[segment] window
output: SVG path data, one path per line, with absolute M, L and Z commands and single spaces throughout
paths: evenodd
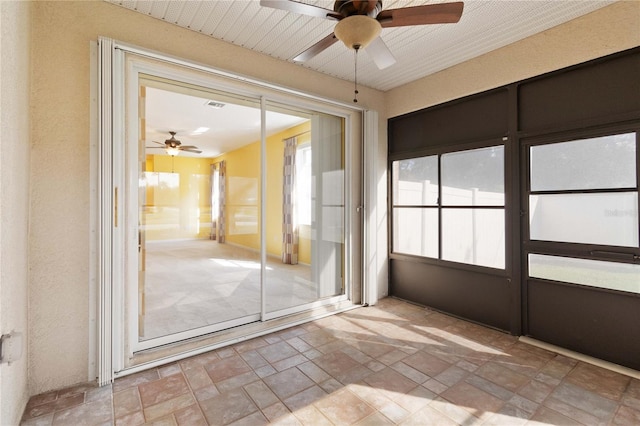
M 296 152 L 296 183 L 295 187 L 296 195 L 297 220 L 299 225 L 311 226 L 312 221 L 311 206 L 312 196 L 311 192 L 312 184 L 311 144 L 305 143 L 298 146 Z
M 625 247 L 638 247 L 639 242 L 638 227 L 638 193 L 636 181 L 636 148 L 635 133 L 616 135 L 535 146 L 530 147 L 530 172 L 531 188 L 529 199 L 530 240 L 606 245 Z
M 535 254 L 528 254 L 528 260 L 529 276 L 531 277 L 556 281 L 573 283 L 587 286 L 603 288 L 640 294 L 640 265 L 616 262 L 598 261 L 594 260 Z
M 393 207 L 393 252 L 439 259 L 455 262 L 504 269 L 505 265 L 504 160 L 504 146 L 493 146 L 484 148 L 446 153 L 422 157 L 398 160 L 392 163 Z
M 529 277 L 640 294 L 640 265 L 633 264 L 638 258 L 633 249 L 639 248 L 637 165 L 636 132 L 529 146 L 530 181 L 529 202 L 529 240 L 536 243 L 534 253 L 528 253 L 528 273 Z M 573 243 L 573 252 L 567 250 L 567 243 Z M 595 259 L 585 259 L 586 255 Z
M 393 165 L 393 196 L 394 204 L 393 227 L 393 247 L 395 252 L 437 258 L 439 253 L 438 241 L 439 218 L 437 209 L 438 203 L 438 156 L 433 156 L 394 161 Z

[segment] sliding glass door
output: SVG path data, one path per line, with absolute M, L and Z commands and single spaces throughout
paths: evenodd
M 348 300 L 347 243 L 348 230 L 345 207 L 348 183 L 345 178 L 347 117 L 222 89 L 188 80 L 175 79 L 173 75 L 144 66 L 130 74 L 130 84 L 136 88 L 136 96 L 130 95 L 126 154 L 129 158 L 127 205 L 128 254 L 126 264 L 126 291 L 127 351 L 130 358 L 148 350 L 250 324 L 271 320 Z

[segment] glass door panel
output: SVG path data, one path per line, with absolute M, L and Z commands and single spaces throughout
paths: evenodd
M 345 234 L 344 223 L 345 185 L 344 162 L 344 120 L 337 117 L 324 114 L 314 114 L 312 122 L 312 198 L 313 202 L 312 217 L 312 280 L 317 286 L 317 294 L 319 298 L 324 298 L 344 294 L 344 268 L 345 246 L 344 242 Z
M 524 224 L 523 253 L 525 257 L 525 334 L 533 338 L 633 368 L 637 365 L 637 344 L 640 328 L 636 328 L 640 298 L 640 258 L 638 208 L 638 165 L 637 133 L 631 132 L 591 138 L 531 145 L 527 147 L 524 166 L 529 175 L 524 177 L 529 185 L 523 196 L 523 205 L 528 205 L 528 219 Z
M 346 118 L 242 96 L 157 76 L 140 73 L 138 77 L 137 121 L 138 145 L 130 148 L 131 155 L 137 155 L 137 171 L 132 162 L 130 198 L 138 213 L 130 216 L 133 232 L 129 239 L 127 299 L 128 349 L 131 354 L 250 323 L 274 318 L 348 300 L 345 274 L 347 250 L 345 222 L 345 138 Z
M 609 193 L 567 193 L 530 195 L 529 201 L 530 205 L 530 238 L 534 240 L 632 247 L 638 247 L 639 240 L 638 231 L 638 217 L 637 213 L 638 199 L 638 192 L 611 192 Z
M 631 188 L 636 186 L 636 146 L 634 132 L 600 137 L 534 146 L 530 148 L 530 181 L 531 191 L 584 190 L 619 188 Z
M 344 118 L 294 109 L 273 103 L 268 103 L 266 115 L 266 126 L 268 130 L 266 141 L 266 161 L 268 165 L 266 180 L 266 278 L 264 292 L 267 318 L 309 308 L 310 304 L 319 303 L 344 294 L 344 257 L 345 253 L 344 210 Z M 280 124 L 284 116 L 294 118 L 295 124 L 286 126 Z
M 640 265 L 624 263 L 600 261 L 547 255 L 529 254 L 528 259 L 529 277 L 602 288 L 640 294 Z
M 203 88 L 149 76 L 140 78 L 138 199 L 139 203 L 137 325 L 131 332 L 133 351 L 140 350 L 258 320 L 261 312 L 260 265 L 260 103 L 256 100 L 241 98 Z

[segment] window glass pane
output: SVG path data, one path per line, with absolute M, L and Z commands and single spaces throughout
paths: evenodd
M 611 262 L 569 258 L 554 256 L 529 254 L 529 277 L 553 280 L 623 291 L 635 293 L 640 293 L 640 265 Z
M 596 189 L 615 188 L 636 188 L 636 154 L 635 133 L 624 134 L 531 147 L 530 155 L 531 171 L 531 191 Z
M 503 209 L 442 209 L 442 259 L 451 261 L 503 269 L 505 265 L 505 226 Z
M 438 211 L 434 208 L 395 208 L 393 218 L 393 252 L 408 254 L 438 258 Z
M 459 205 L 474 206 L 483 205 L 500 206 L 504 205 L 504 146 L 499 146 L 451 153 L 442 155 L 442 191 L 443 205 Z
M 637 192 L 621 192 L 623 193 L 562 194 L 530 195 L 530 240 L 538 240 L 609 245 L 634 247 L 638 247 L 638 197 Z
M 298 225 L 310 226 L 312 222 L 311 219 L 311 195 L 312 177 L 311 148 L 310 144 L 305 144 L 301 146 L 299 145 L 296 151 L 296 173 L 295 177 L 296 205 L 297 221 Z
M 437 156 L 430 156 L 397 161 L 393 161 L 393 205 L 436 205 L 438 201 L 438 163 Z

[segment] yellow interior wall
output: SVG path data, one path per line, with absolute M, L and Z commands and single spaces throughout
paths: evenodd
M 258 189 L 256 200 L 238 200 L 238 197 L 230 194 L 230 185 L 233 192 L 232 182 L 233 178 L 241 178 L 254 179 L 259 189 L 260 163 L 260 148 L 259 143 L 252 143 L 238 149 L 224 154 L 214 159 L 214 162 L 226 161 L 225 191 L 225 234 L 227 243 L 239 245 L 255 250 L 260 250 L 259 234 L 260 236 L 259 222 L 255 233 L 249 234 L 236 234 L 231 232 L 233 217 L 234 213 L 239 210 L 253 208 L 258 216 L 253 218 L 257 220 L 259 216 L 260 194 Z
M 205 158 L 183 157 L 179 156 L 173 157 L 162 155 L 147 155 L 145 165 L 145 172 L 175 173 L 179 175 L 180 186 L 177 194 L 172 194 L 167 191 L 158 191 L 152 187 L 148 187 L 146 192 L 144 221 L 146 226 L 145 237 L 147 241 L 195 238 L 208 238 L 210 233 L 211 213 L 210 182 L 210 167 L 211 159 Z M 176 218 L 176 208 L 179 214 Z
M 268 137 L 266 143 L 267 150 L 266 215 L 266 237 L 267 255 L 280 257 L 282 246 L 282 199 L 284 139 L 299 135 L 297 144 L 302 144 L 310 141 L 310 121 Z M 232 202 L 234 197 L 228 192 L 230 179 L 237 177 L 255 179 L 258 190 L 258 196 L 253 206 L 259 216 L 260 196 L 260 142 L 258 141 L 215 158 L 214 162 L 226 161 L 227 202 L 225 211 L 226 219 L 225 229 L 227 242 L 243 246 L 255 250 L 260 250 L 260 229 L 254 234 L 246 234 L 234 235 L 230 230 L 233 212 L 236 208 L 250 205 L 245 202 L 241 203 Z M 299 255 L 299 262 L 309 264 L 311 259 L 310 231 L 308 225 L 300 228 Z
M 211 163 L 226 160 L 226 184 L 225 233 L 227 242 L 249 248 L 256 251 L 260 249 L 259 211 L 260 201 L 260 142 L 258 141 L 212 159 L 175 156 L 173 162 L 170 156 L 160 155 L 146 155 L 145 171 L 171 173 L 172 171 L 180 175 L 179 203 L 177 207 L 181 210 L 180 229 L 170 225 L 177 225 L 174 213 L 163 210 L 176 204 L 176 199 L 166 192 L 164 197 L 152 187 L 147 187 L 146 196 L 145 234 L 147 241 L 194 238 L 208 238 L 210 233 L 211 209 L 209 193 L 211 181 L 202 179 L 196 182 L 191 175 L 209 176 Z M 267 149 L 266 226 L 267 253 L 271 256 L 281 257 L 282 245 L 282 200 L 284 140 L 297 135 L 299 145 L 310 142 L 310 120 L 266 138 Z M 232 232 L 232 223 L 235 214 L 246 213 L 247 207 L 256 212 L 257 232 L 248 234 L 240 234 Z M 228 193 L 234 186 L 230 183 L 235 177 L 255 180 L 257 199 L 251 200 Z M 310 226 L 301 224 L 299 235 L 299 250 L 298 257 L 300 263 L 311 264 L 311 253 Z M 198 199 L 199 217 L 194 219 L 193 206 L 194 196 Z M 195 220 L 199 221 L 198 232 L 193 233 L 193 226 L 187 226 Z

